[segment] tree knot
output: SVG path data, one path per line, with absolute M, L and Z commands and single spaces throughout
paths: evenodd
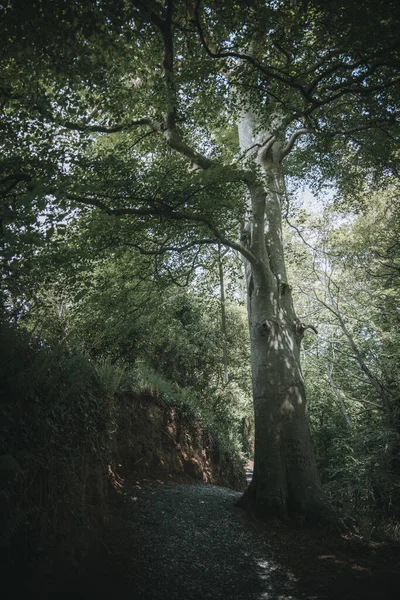
M 273 329 L 274 326 L 279 327 L 279 323 L 270 319 L 264 319 L 257 324 L 257 329 L 260 335 L 264 337 L 268 337 L 271 333 Z

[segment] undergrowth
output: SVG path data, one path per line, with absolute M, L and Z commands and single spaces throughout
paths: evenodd
M 314 436 L 324 488 L 332 504 L 337 512 L 351 517 L 357 524 L 357 528 L 361 535 L 368 539 L 382 541 L 400 541 L 400 475 L 397 463 L 393 459 L 391 448 L 400 448 L 398 433 L 377 428 L 373 423 L 362 424 L 350 431 L 344 431 L 338 428 L 333 433 L 326 428 L 320 428 L 318 434 Z
M 0 373 L 1 389 L 0 419 L 2 427 L 0 442 L 0 510 L 2 514 L 2 525 L 0 531 L 0 558 L 7 569 L 37 564 L 51 572 L 54 565 L 65 564 L 78 565 L 92 544 L 97 541 L 107 517 L 110 488 L 110 468 L 112 464 L 118 417 L 118 393 L 134 392 L 136 396 L 151 396 L 167 408 L 176 407 L 188 420 L 199 424 L 222 462 L 230 463 L 230 470 L 240 476 L 243 471 L 243 460 L 238 443 L 224 431 L 218 432 L 215 424 L 195 408 L 196 400 L 194 392 L 167 381 L 143 364 L 131 369 L 92 360 L 82 352 L 56 340 L 43 343 L 21 328 L 2 323 L 0 327 Z
M 215 449 L 219 456 L 220 461 L 229 462 L 239 481 L 244 471 L 245 460 L 242 440 L 238 430 L 234 427 L 234 423 L 222 419 L 207 407 L 202 406 L 201 400 L 195 390 L 191 388 L 183 388 L 159 375 L 156 371 L 144 363 L 140 363 L 133 369 L 127 370 L 121 382 L 123 389 L 134 389 L 140 394 L 150 393 L 158 396 L 166 407 L 173 406 L 178 406 L 183 414 L 199 423 L 204 433 L 208 434 L 210 445 L 214 445 Z

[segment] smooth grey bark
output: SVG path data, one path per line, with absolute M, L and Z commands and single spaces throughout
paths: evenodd
M 280 199 L 284 183 L 282 164 L 283 154 L 281 144 L 270 135 L 251 135 L 256 124 L 253 116 L 250 112 L 243 114 L 239 127 L 239 135 L 242 153 L 251 148 L 257 148 L 254 157 L 260 168 L 259 178 L 247 182 L 249 192 L 248 207 L 248 216 L 242 236 L 256 260 L 244 260 L 247 285 L 247 301 L 250 336 L 255 423 L 255 459 L 253 480 L 240 501 L 241 505 L 254 507 L 259 513 L 286 518 L 291 517 L 300 522 L 320 520 L 325 517 L 332 520 L 333 514 L 321 489 L 306 410 L 305 388 L 300 363 L 300 345 L 306 327 L 296 317 L 292 300 L 291 289 L 287 281 L 283 249 Z M 262 144 L 262 138 L 273 140 L 270 144 Z

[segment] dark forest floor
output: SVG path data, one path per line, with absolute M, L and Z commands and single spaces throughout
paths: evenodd
M 399 597 L 400 577 L 400 546 L 367 542 L 356 536 L 343 536 L 304 529 L 292 529 L 278 522 L 261 522 L 250 517 L 234 504 L 240 493 L 224 488 L 185 481 L 159 481 L 131 481 L 116 498 L 106 541 L 107 549 L 65 596 L 73 598 L 130 598 L 134 600 L 200 600 L 204 598 L 227 600 L 357 600 L 391 600 Z
M 297 529 L 290 529 L 279 523 L 256 523 L 260 534 L 269 540 L 276 555 L 285 566 L 298 580 L 299 588 L 310 597 L 320 600 L 393 600 L 399 598 L 400 580 L 400 546 L 366 541 L 354 535 L 340 536 L 336 534 Z
M 104 540 L 78 578 L 54 579 L 51 585 L 39 585 L 41 598 L 101 599 L 162 600 L 334 600 L 391 600 L 399 597 L 400 579 L 400 546 L 368 542 L 360 538 L 304 529 L 292 529 L 278 522 L 263 522 L 254 519 L 234 505 L 241 493 L 224 488 L 183 479 L 125 482 L 124 488 L 116 493 Z M 37 597 L 34 583 L 27 597 Z

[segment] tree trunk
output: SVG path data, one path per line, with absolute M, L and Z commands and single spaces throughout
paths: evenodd
M 274 142 L 266 154 L 259 151 L 256 159 L 261 168 L 262 177 L 259 181 L 249 182 L 249 218 L 245 225 L 245 239 L 256 260 L 245 262 L 247 286 L 247 300 L 251 350 L 254 409 L 255 413 L 255 462 L 252 482 L 241 499 L 240 505 L 254 508 L 260 514 L 294 519 L 299 523 L 333 518 L 333 514 L 323 494 L 319 480 L 306 409 L 305 389 L 300 362 L 300 347 L 305 327 L 297 318 L 294 311 L 290 287 L 287 282 L 283 251 L 280 198 L 283 182 L 279 142 Z M 252 136 L 254 117 L 246 113 L 239 127 L 242 151 L 257 143 L 257 138 Z

